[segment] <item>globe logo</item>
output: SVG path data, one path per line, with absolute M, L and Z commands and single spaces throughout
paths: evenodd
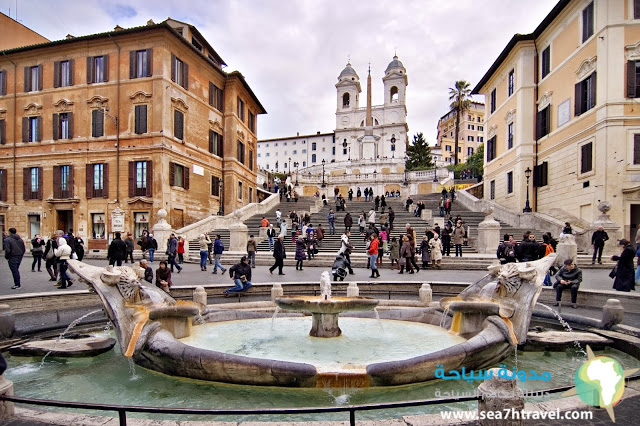
M 624 372 L 623 368 L 615 359 L 604 356 L 599 356 L 586 362 L 576 371 L 574 379 L 576 391 L 580 399 L 585 403 L 591 406 L 597 406 L 605 408 L 611 407 L 617 404 L 620 400 L 624 392 Z

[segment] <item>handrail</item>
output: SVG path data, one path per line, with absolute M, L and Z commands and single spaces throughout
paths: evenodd
M 161 414 L 196 415 L 264 415 L 287 414 L 303 414 L 349 412 L 350 420 L 350 425 L 355 426 L 355 412 L 360 411 L 366 411 L 443 404 L 444 403 L 467 402 L 482 399 L 481 395 L 477 393 L 469 396 L 463 392 L 463 396 L 385 403 L 353 405 L 338 407 L 316 407 L 232 410 L 228 409 L 217 410 L 189 408 L 173 408 L 87 403 L 56 401 L 5 395 L 0 395 L 0 401 L 5 401 L 43 406 L 104 411 L 113 411 L 118 412 L 120 426 L 126 426 L 126 412 Z M 544 390 L 540 390 L 531 395 L 525 394 L 525 397 L 563 392 L 575 388 L 574 384 Z M 640 380 L 640 374 L 624 378 L 628 381 Z

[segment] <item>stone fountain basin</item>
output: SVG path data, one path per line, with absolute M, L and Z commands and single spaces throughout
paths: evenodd
M 321 296 L 292 296 L 288 297 L 275 298 L 275 302 L 279 308 L 286 310 L 325 314 L 336 314 L 347 311 L 365 311 L 372 310 L 378 305 L 379 300 L 369 297 L 332 297 L 326 300 Z
M 496 303 L 492 302 L 468 301 L 454 301 L 449 304 L 448 307 L 451 311 L 455 312 L 468 313 L 480 313 L 488 315 L 500 315 L 500 305 Z

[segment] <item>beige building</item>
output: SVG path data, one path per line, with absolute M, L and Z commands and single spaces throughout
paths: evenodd
M 635 98 L 640 95 L 640 4 L 632 0 L 561 0 L 532 34 L 516 34 L 471 93 L 486 95 L 484 197 L 515 211 L 522 211 L 526 204 L 527 182 L 524 171 L 531 170 L 530 188 L 530 205 L 533 211 L 554 215 L 554 209 L 560 209 L 587 222 L 593 222 L 599 214 L 597 207 L 602 200 L 612 202 L 611 219 L 623 227 L 623 236 L 634 236 L 640 219 L 640 109 Z
M 460 115 L 458 149 L 458 162 L 462 163 L 466 162 L 467 158 L 475 153 L 479 145 L 483 143 L 484 139 L 484 104 L 480 102 L 471 101 L 469 109 Z M 456 114 L 454 110 L 451 110 L 438 120 L 438 130 L 436 146 L 432 148 L 432 155 L 434 159 L 439 166 L 443 166 L 453 164 L 454 160 L 455 144 L 455 136 Z
M 2 35 L 0 38 L 0 51 L 2 51 L 19 47 L 49 42 L 49 40 L 18 22 L 6 15 L 0 12 L 0 34 Z
M 10 49 L 0 52 L 0 226 L 17 228 L 21 236 L 30 238 L 37 233 L 49 235 L 56 229 L 72 229 L 87 240 L 89 249 L 103 248 L 114 231 L 126 231 L 138 235 L 156 221 L 156 211 L 166 209 L 171 226 L 178 228 L 219 212 L 228 213 L 256 199 L 256 163 L 257 115 L 266 112 L 242 75 L 236 71 L 229 73 L 222 70 L 223 60 L 192 25 L 169 19 L 157 25 L 150 20 L 145 26 L 79 37 Z

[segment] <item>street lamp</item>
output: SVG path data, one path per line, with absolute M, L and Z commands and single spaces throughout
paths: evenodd
M 291 176 L 291 159 L 289 156 L 288 161 L 289 161 L 288 168 L 289 176 Z
M 325 159 L 323 159 L 322 162 L 322 183 L 321 187 L 324 188 L 326 187 L 325 178 Z
M 392 158 L 394 158 L 395 152 L 396 142 L 395 135 L 392 135 L 391 140 L 391 144 Z
M 298 182 L 299 168 L 299 162 L 294 162 L 294 166 L 296 169 L 296 177 L 295 186 L 298 186 Z
M 217 214 L 217 215 L 222 216 L 224 216 L 224 212 L 223 201 L 224 197 L 223 196 L 223 182 L 222 177 L 219 181 L 219 210 Z
M 523 210 L 524 213 L 528 213 L 533 211 L 532 210 L 529 203 L 529 179 L 531 175 L 532 171 L 528 166 L 527 169 L 524 171 L 526 179 L 526 201 L 525 206 Z
M 437 175 L 437 165 L 434 161 L 434 175 L 433 182 L 436 183 L 438 182 Z
M 408 186 L 407 173 L 407 162 L 408 158 L 405 154 L 404 158 L 405 162 L 404 173 L 404 180 L 403 184 L 404 186 Z

